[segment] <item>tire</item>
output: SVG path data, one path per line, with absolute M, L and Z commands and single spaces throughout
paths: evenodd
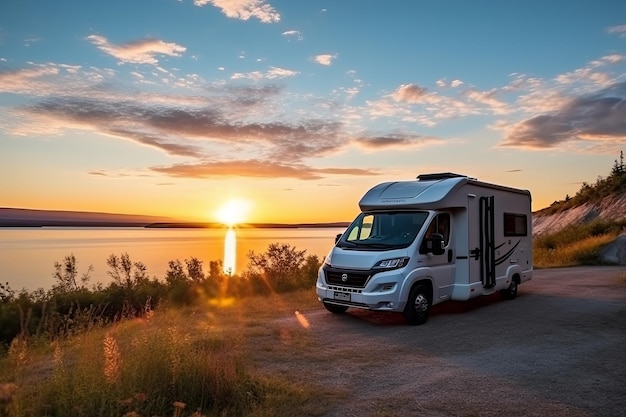
M 503 299 L 508 300 L 512 300 L 516 298 L 518 290 L 518 286 L 517 279 L 513 278 L 508 288 L 504 290 L 501 290 L 500 293 Z
M 324 302 L 323 304 L 326 309 L 330 312 L 334 314 L 340 314 L 345 313 L 348 309 L 350 307 L 346 306 L 328 303 Z
M 417 284 L 411 289 L 403 314 L 406 321 L 409 325 L 420 325 L 425 323 L 428 319 L 431 306 L 431 297 L 430 293 L 425 285 Z

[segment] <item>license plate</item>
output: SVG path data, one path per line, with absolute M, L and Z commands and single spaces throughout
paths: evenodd
M 336 292 L 334 294 L 334 299 L 344 301 L 351 301 L 351 295 L 350 293 Z

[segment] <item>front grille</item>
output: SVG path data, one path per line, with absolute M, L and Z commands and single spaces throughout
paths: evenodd
M 364 288 L 372 274 L 371 271 L 336 270 L 325 266 L 324 271 L 327 284 L 338 285 L 346 287 L 353 287 Z

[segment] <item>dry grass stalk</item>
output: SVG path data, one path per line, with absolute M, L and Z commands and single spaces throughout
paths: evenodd
M 174 409 L 174 417 L 181 417 L 184 409 L 186 407 L 186 403 L 180 402 L 181 401 L 176 401 L 173 403 Z
M 103 340 L 104 358 L 104 365 L 103 370 L 106 380 L 111 384 L 116 382 L 121 368 L 121 354 L 116 340 L 108 332 Z
M 11 360 L 14 364 L 18 367 L 25 365 L 28 359 L 28 343 L 26 337 L 17 337 L 12 340 L 10 345 L 8 353 Z
M 56 366 L 63 366 L 63 353 L 59 342 L 55 341 L 54 343 L 53 341 L 54 351 L 53 356 L 54 362 Z
M 0 384 L 0 403 L 7 403 L 12 400 L 13 396 L 17 392 L 18 388 L 17 384 L 11 383 L 8 383 L 4 384 Z

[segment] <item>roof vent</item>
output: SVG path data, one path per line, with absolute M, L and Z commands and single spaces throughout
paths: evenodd
M 465 175 L 457 174 L 449 172 L 445 172 L 447 173 L 442 173 L 422 174 L 417 176 L 417 179 L 421 181 L 433 181 L 446 179 L 464 177 L 468 177 Z

